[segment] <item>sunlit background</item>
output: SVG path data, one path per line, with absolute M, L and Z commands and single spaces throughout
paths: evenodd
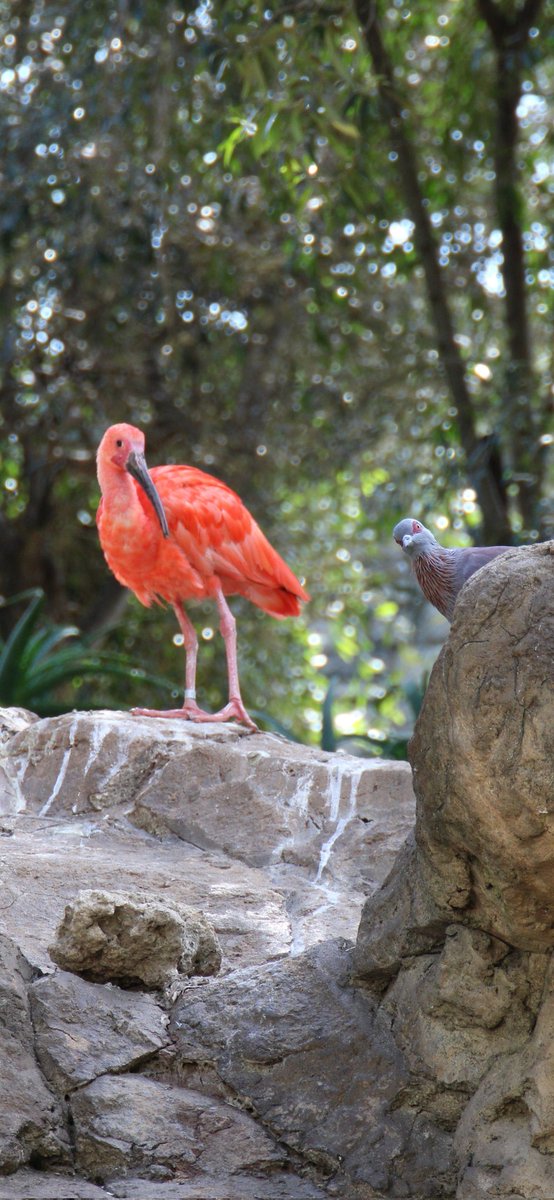
M 383 44 L 368 44 L 352 3 L 308 4 L 203 3 L 186 9 L 165 0 L 0 4 L 2 176 L 0 510 L 2 625 L 4 640 L 21 618 L 19 639 L 0 663 L 0 701 L 24 703 L 43 712 L 97 705 L 164 704 L 182 688 L 183 654 L 172 613 L 144 610 L 110 578 L 95 535 L 95 449 L 107 425 L 128 420 L 145 429 L 149 463 L 185 461 L 223 477 L 239 494 L 313 596 L 301 619 L 280 623 L 236 600 L 243 697 L 265 726 L 332 748 L 403 755 L 430 667 L 449 627 L 421 598 L 390 532 L 401 516 L 417 515 L 448 545 L 534 540 L 552 535 L 552 324 L 554 271 L 551 232 L 554 162 L 548 106 L 554 74 L 542 8 L 525 27 L 523 6 L 499 2 L 511 47 L 508 76 L 501 35 L 487 26 L 479 4 L 376 5 L 375 28 Z M 218 708 L 225 694 L 224 656 L 213 605 L 190 610 L 200 635 L 200 700 Z M 383 82 L 389 69 L 402 126 L 402 142 Z M 499 121 L 499 105 L 509 103 L 515 122 Z

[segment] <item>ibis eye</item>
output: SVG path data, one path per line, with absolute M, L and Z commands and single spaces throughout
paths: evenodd
M 116 441 L 116 445 L 119 449 L 120 448 L 123 446 L 123 442 L 121 439 L 117 439 Z

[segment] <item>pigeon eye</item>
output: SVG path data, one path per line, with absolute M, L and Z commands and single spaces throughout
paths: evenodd
M 120 448 L 123 446 L 123 442 L 121 439 L 117 439 L 115 444 L 116 444 L 117 447 Z

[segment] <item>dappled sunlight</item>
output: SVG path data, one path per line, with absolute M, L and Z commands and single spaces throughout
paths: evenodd
M 0 32 L 0 86 L 5 154 L 2 398 L 0 421 L 0 588 L 6 597 L 39 584 L 52 620 L 76 623 L 100 650 L 123 654 L 182 688 L 183 649 L 170 612 L 144 611 L 109 582 L 97 543 L 94 453 L 103 431 L 112 421 L 129 421 L 147 431 L 150 465 L 183 461 L 215 474 L 235 489 L 313 597 L 299 620 L 277 623 L 236 599 L 242 679 L 249 703 L 301 739 L 367 737 L 372 744 L 411 731 L 420 687 L 447 629 L 427 611 L 391 532 L 407 514 L 423 520 L 448 549 L 480 542 L 531 541 L 552 534 L 552 302 L 554 280 L 550 227 L 553 175 L 546 144 L 552 77 L 540 4 L 531 27 L 518 30 L 517 69 L 509 78 L 514 128 L 499 126 L 498 33 L 460 3 L 383 10 L 366 30 L 363 4 L 258 9 L 245 0 L 222 12 L 209 0 L 185 10 L 147 0 L 138 19 L 131 6 L 107 12 L 70 0 L 59 11 L 37 2 L 4 12 Z M 190 606 L 200 643 L 200 682 L 207 705 L 218 706 L 224 689 L 223 648 L 212 608 Z M 69 706 L 95 704 L 106 689 L 77 675 L 61 698 Z M 113 704 L 147 703 L 141 679 L 110 682 Z

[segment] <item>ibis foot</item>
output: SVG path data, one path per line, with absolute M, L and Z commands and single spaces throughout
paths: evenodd
M 132 715 L 167 718 L 177 718 L 195 721 L 213 720 L 212 714 L 207 713 L 198 706 L 195 701 L 187 700 L 180 709 L 159 710 L 144 708 L 135 708 L 131 709 Z
M 227 704 L 218 713 L 207 713 L 198 706 L 195 701 L 187 700 L 181 708 L 168 710 L 159 710 L 144 708 L 131 708 L 132 715 L 173 719 L 184 719 L 196 722 L 219 723 L 235 720 L 245 724 L 252 732 L 259 731 L 257 726 L 247 712 L 240 698 L 232 697 Z

